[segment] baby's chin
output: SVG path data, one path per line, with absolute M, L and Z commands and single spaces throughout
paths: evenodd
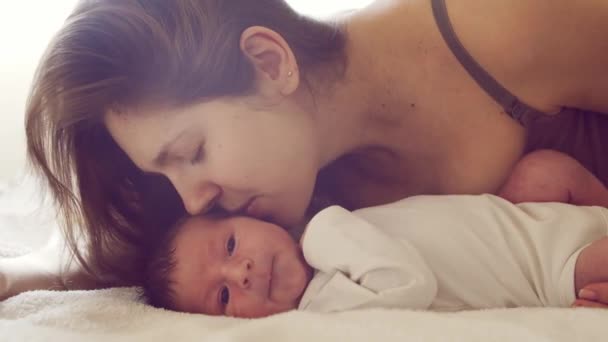
M 265 305 L 256 307 L 251 310 L 247 312 L 236 315 L 236 317 L 241 318 L 261 318 L 268 317 L 274 315 L 279 314 L 297 309 L 297 303 L 293 304 L 268 302 Z

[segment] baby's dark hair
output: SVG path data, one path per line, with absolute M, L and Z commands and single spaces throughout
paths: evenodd
M 164 309 L 175 310 L 175 292 L 173 288 L 174 283 L 171 279 L 171 275 L 176 265 L 174 240 L 186 222 L 190 217 L 187 216 L 180 219 L 165 232 L 148 250 L 145 254 L 143 282 L 140 296 L 143 301 L 155 307 Z
M 175 304 L 175 291 L 173 287 L 174 282 L 171 278 L 172 273 L 176 265 L 175 254 L 176 247 L 174 245 L 175 239 L 187 222 L 195 217 L 186 215 L 179 219 L 157 239 L 150 243 L 144 251 L 143 256 L 143 263 L 144 267 L 142 289 L 140 293 L 140 299 L 154 307 L 178 311 Z M 218 220 L 227 218 L 229 214 L 221 209 L 217 208 L 211 212 L 205 214 L 205 218 L 213 220 Z

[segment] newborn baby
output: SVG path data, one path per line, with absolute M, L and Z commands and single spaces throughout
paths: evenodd
M 608 257 L 606 209 L 598 207 L 581 207 L 558 203 L 531 203 L 516 205 L 493 195 L 418 196 L 387 205 L 350 212 L 336 206 L 325 209 L 312 219 L 302 239 L 302 248 L 279 226 L 246 217 L 215 218 L 201 217 L 188 218 L 172 228 L 163 248 L 159 249 L 148 270 L 152 273 L 145 290 L 152 305 L 185 312 L 244 317 L 260 317 L 297 308 L 325 312 L 374 307 L 450 310 L 523 306 L 569 306 L 575 299 L 576 292 L 588 283 L 608 278 L 608 268 L 596 270 L 593 279 L 579 279 L 585 272 L 583 258 L 587 249 L 603 251 L 604 258 Z
M 265 316 L 294 309 L 328 312 L 372 307 L 449 310 L 523 306 L 571 306 L 579 290 L 588 284 L 608 279 L 608 267 L 596 270 L 588 260 L 600 258 L 608 262 L 608 249 L 606 209 L 599 207 L 581 207 L 560 203 L 529 203 L 515 204 L 493 195 L 452 195 L 448 196 L 417 196 L 386 205 L 362 209 L 351 212 L 337 206 L 330 207 L 317 214 L 307 226 L 300 245 L 282 228 L 273 224 L 245 217 L 188 217 L 171 228 L 149 260 L 145 294 L 151 304 L 179 311 L 252 318 Z

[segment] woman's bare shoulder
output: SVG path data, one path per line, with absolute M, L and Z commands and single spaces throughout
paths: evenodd
M 604 96 L 608 91 L 608 68 L 605 63 L 608 57 L 608 3 L 602 0 L 583 0 L 577 1 L 557 0 L 446 0 L 450 17 L 458 36 L 469 51 L 488 72 L 513 93 L 538 109 L 551 111 L 563 106 L 576 107 L 608 113 L 608 99 Z

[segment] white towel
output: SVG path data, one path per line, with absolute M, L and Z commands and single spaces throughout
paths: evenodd
M 372 310 L 325 314 L 306 312 L 290 312 L 263 319 L 249 320 L 178 313 L 152 308 L 138 301 L 136 288 L 118 288 L 106 290 L 65 292 L 37 291 L 22 294 L 0 303 L 0 341 L 51 341 L 55 342 L 86 341 L 140 341 L 145 342 L 164 341 L 228 341 L 239 340 L 267 342 L 278 341 L 353 341 L 430 341 L 499 341 L 581 341 L 590 342 L 607 340 L 608 311 L 587 309 L 514 309 L 445 313 L 386 310 Z M 49 231 L 52 224 L 33 225 L 21 215 L 30 211 L 33 200 L 23 200 L 21 205 L 0 192 L 0 204 L 13 205 L 17 210 L 0 209 L 0 238 L 0 255 L 11 256 L 21 254 L 27 250 L 15 244 L 17 236 L 35 235 L 27 246 L 35 249 L 36 239 L 44 230 Z
M 308 312 L 290 312 L 263 319 L 249 320 L 179 313 L 151 308 L 137 301 L 136 288 L 119 288 L 106 290 L 65 292 L 37 291 L 21 294 L 0 304 L 0 341 L 140 341 L 144 342 L 163 341 L 226 341 L 241 340 L 266 342 L 275 341 L 427 341 L 606 341 L 605 323 L 608 319 L 608 311 L 587 309 L 513 309 L 444 313 L 386 310 L 374 310 L 356 311 L 333 314 L 320 314 Z

